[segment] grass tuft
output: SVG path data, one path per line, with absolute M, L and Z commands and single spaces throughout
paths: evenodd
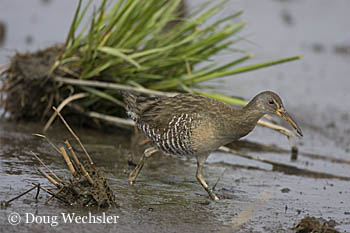
M 169 92 L 195 92 L 233 104 L 244 105 L 246 102 L 239 99 L 217 94 L 211 94 L 204 91 L 198 91 L 198 83 L 221 77 L 229 76 L 295 60 L 300 57 L 293 57 L 254 65 L 242 66 L 245 61 L 249 60 L 252 56 L 248 54 L 244 54 L 239 58 L 223 65 L 217 64 L 211 60 L 213 56 L 228 50 L 242 39 L 237 35 L 246 23 L 238 17 L 244 12 L 239 11 L 225 17 L 217 17 L 228 2 L 226 0 L 212 5 L 209 1 L 196 9 L 189 16 L 185 16 L 185 9 L 183 0 L 162 1 L 156 0 L 143 1 L 139 0 L 121 0 L 112 2 L 104 0 L 94 11 L 89 24 L 82 26 L 82 19 L 86 17 L 87 8 L 91 7 L 90 1 L 83 9 L 80 0 L 66 42 L 66 50 L 60 58 L 60 66 L 79 74 L 79 79 L 100 81 Z M 120 105 L 116 99 L 120 98 L 118 92 L 105 89 L 98 90 L 84 87 L 83 90 L 102 101 L 109 101 L 115 104 Z M 105 113 L 112 106 L 100 102 L 98 112 Z M 205 61 L 207 65 L 200 69 L 196 69 L 197 65 Z M 242 50 L 235 52 L 242 54 Z M 82 28 L 78 34 L 78 28 Z
M 97 5 L 92 1 L 85 2 L 79 0 L 65 43 L 59 50 L 58 56 L 48 69 L 40 69 L 49 71 L 40 75 L 45 82 L 38 79 L 38 85 L 50 84 L 50 88 L 38 94 L 37 98 L 31 100 L 18 110 L 18 103 L 24 103 L 27 94 L 13 91 L 22 88 L 16 88 L 21 79 L 26 79 L 22 74 L 10 67 L 11 75 L 6 75 L 2 90 L 8 94 L 4 105 L 6 110 L 19 119 L 29 113 L 32 118 L 46 118 L 51 105 L 58 105 L 71 96 L 81 93 L 87 97 L 74 100 L 74 110 L 89 116 L 106 116 L 105 119 L 124 115 L 123 105 L 121 101 L 120 90 L 131 90 L 142 93 L 168 96 L 175 92 L 185 92 L 196 93 L 214 98 L 231 104 L 240 105 L 247 104 L 242 99 L 209 92 L 197 84 L 218 78 L 230 76 L 300 59 L 298 56 L 252 65 L 243 65 L 247 61 L 252 59 L 252 55 L 238 49 L 236 44 L 243 38 L 238 35 L 246 24 L 240 17 L 243 12 L 238 11 L 224 17 L 220 17 L 227 1 L 215 2 L 211 0 L 188 13 L 184 0 L 103 0 Z M 233 56 L 232 60 L 225 64 L 216 63 L 214 57 L 228 52 Z M 37 112 L 34 107 L 41 103 L 46 103 L 44 107 Z M 17 103 L 11 105 L 11 98 L 18 99 Z M 89 10 L 93 8 L 92 15 L 88 16 Z M 73 107 L 71 103 L 66 105 Z

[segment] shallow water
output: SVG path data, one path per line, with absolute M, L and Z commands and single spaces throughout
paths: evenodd
M 37 216 L 59 216 L 63 213 L 75 212 L 79 216 L 87 216 L 90 210 L 94 215 L 101 215 L 103 211 L 70 208 L 55 200 L 44 205 L 47 195 L 41 192 L 38 202 L 34 201 L 35 191 L 13 202 L 10 207 L 0 210 L 0 231 L 9 232 L 86 231 L 145 232 L 292 232 L 291 228 L 303 217 L 307 215 L 335 220 L 341 232 L 350 232 L 350 182 L 337 179 L 319 179 L 273 171 L 271 166 L 221 153 L 211 155 L 205 170 L 206 178 L 211 186 L 221 177 L 217 185 L 217 192 L 232 198 L 214 202 L 210 201 L 194 177 L 196 165 L 194 160 L 185 160 L 171 157 L 153 158 L 146 165 L 134 187 L 127 186 L 127 167 L 124 158 L 129 148 L 130 137 L 121 132 L 103 133 L 92 130 L 75 129 L 97 164 L 109 180 L 121 208 L 106 210 L 107 215 L 119 216 L 117 223 L 109 224 L 70 224 L 59 221 L 58 226 L 52 227 L 48 224 L 23 223 L 26 213 L 32 213 Z M 349 92 L 350 32 L 348 28 L 350 3 L 346 0 L 274 1 L 270 0 L 254 1 L 241 1 L 235 0 L 225 10 L 226 15 L 237 9 L 245 9 L 243 17 L 247 22 L 247 27 L 241 34 L 258 45 L 243 41 L 238 45 L 256 53 L 256 58 L 250 62 L 258 62 L 296 55 L 304 55 L 303 60 L 216 81 L 211 83 L 225 91 L 249 99 L 258 92 L 269 88 L 281 94 L 287 108 L 300 124 L 304 132 L 304 138 L 294 140 L 300 152 L 321 154 L 350 161 L 350 96 Z M 71 6 L 71 1 L 23 1 L 3 0 L 0 9 L 0 21 L 5 23 L 7 28 L 4 42 L 0 50 L 0 64 L 4 64 L 15 49 L 21 51 L 42 48 L 64 40 L 75 6 Z M 58 174 L 68 174 L 64 160 L 44 141 L 31 134 L 41 132 L 42 125 L 35 123 L 13 123 L 0 120 L 0 201 L 9 199 L 30 188 L 32 182 L 48 183 L 36 170 L 38 163 L 29 151 L 34 151 Z M 350 177 L 350 165 L 345 163 L 334 163 L 310 158 L 300 155 L 296 162 L 291 162 L 289 154 L 249 152 L 267 159 L 290 164 L 298 167 L 337 175 Z M 267 143 L 273 143 L 288 149 L 288 139 L 267 129 L 257 128 L 247 139 Z M 47 133 L 53 142 L 59 144 L 71 137 L 61 125 L 57 125 Z M 8 215 L 13 212 L 20 213 L 23 222 L 13 227 L 8 222 Z M 203 1 L 196 0 L 189 3 L 190 8 Z M 217 57 L 218 62 L 224 62 L 228 55 Z

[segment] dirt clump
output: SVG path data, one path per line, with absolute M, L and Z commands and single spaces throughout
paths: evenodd
M 12 57 L 11 61 L 7 69 L 0 77 L 2 79 L 2 83 L 0 87 L 0 107 L 4 108 L 5 112 L 9 113 L 10 118 L 16 120 L 24 119 L 31 120 L 41 119 L 49 113 L 52 105 L 57 105 L 61 93 L 54 82 L 49 81 L 51 70 L 57 58 L 63 50 L 63 46 L 59 45 L 55 45 L 46 49 L 31 53 L 18 53 Z
M 332 220 L 327 221 L 321 218 L 318 219 L 314 217 L 310 217 L 308 216 L 300 220 L 300 222 L 292 229 L 297 233 L 339 233 L 339 231 L 334 228 L 336 224 L 336 222 Z

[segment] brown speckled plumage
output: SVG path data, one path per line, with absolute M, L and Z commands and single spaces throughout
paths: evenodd
M 251 100 L 248 105 L 241 109 L 237 109 L 219 101 L 206 97 L 190 94 L 179 94 L 173 97 L 146 97 L 136 96 L 129 93 L 123 93 L 124 99 L 126 103 L 129 115 L 135 121 L 138 128 L 155 144 L 155 148 L 169 154 L 191 155 L 196 156 L 198 162 L 197 177 L 212 199 L 218 200 L 216 195 L 209 190 L 201 174 L 203 165 L 210 153 L 221 146 L 245 136 L 254 129 L 258 120 L 266 113 L 275 113 L 277 110 L 286 113 L 281 100 L 278 95 L 272 92 L 262 92 Z M 133 183 L 137 176 L 142 167 L 132 174 L 130 183 Z M 301 132 L 298 127 L 297 130 Z

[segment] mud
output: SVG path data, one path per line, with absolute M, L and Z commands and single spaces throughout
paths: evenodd
M 10 117 L 10 119 L 19 120 L 24 119 L 29 120 L 38 119 L 42 119 L 48 115 L 52 105 L 56 105 L 59 100 L 59 90 L 50 82 L 48 82 L 48 75 L 55 60 L 62 50 L 62 46 L 55 45 L 46 49 L 38 51 L 34 53 L 16 53 L 16 55 L 11 58 L 9 69 L 6 73 L 6 78 L 2 79 L 3 83 L 1 87 L 1 101 L 0 105 Z
M 339 233 L 340 232 L 335 229 L 336 222 L 331 220 L 330 221 L 326 221 L 323 219 L 317 219 L 313 217 L 304 217 L 300 222 L 294 229 L 296 232 L 297 233 L 320 232 L 335 233 Z
M 0 21 L 0 47 L 2 46 L 6 38 L 6 24 L 4 22 Z
M 126 160 L 130 147 L 130 136 L 123 131 L 101 132 L 95 130 L 77 129 L 83 143 L 91 153 L 95 162 L 109 179 L 117 201 L 122 206 L 106 210 L 86 209 L 67 206 L 53 199 L 49 205 L 43 204 L 48 197 L 42 192 L 35 201 L 35 191 L 15 201 L 8 207 L 0 210 L 0 232 L 45 232 L 52 231 L 99 232 L 103 231 L 124 232 L 296 232 L 295 227 L 308 216 L 322 222 L 336 223 L 334 227 L 338 232 L 350 232 L 350 182 L 334 178 L 307 177 L 302 174 L 289 175 L 279 171 L 273 171 L 273 166 L 222 153 L 215 153 L 209 157 L 204 174 L 210 186 L 216 184 L 216 193 L 232 198 L 216 202 L 210 201 L 195 178 L 196 162 L 191 159 L 157 155 L 147 162 L 133 188 L 126 183 L 130 168 Z M 300 124 L 305 135 L 302 140 L 296 139 L 291 140 L 299 149 L 297 160 L 292 161 L 288 139 L 266 129 L 258 128 L 246 139 L 266 144 L 275 145 L 263 152 L 258 148 L 252 151 L 248 145 L 243 151 L 257 156 L 305 169 L 346 177 L 350 176 L 349 154 L 350 148 L 350 95 L 348 91 L 350 67 L 347 52 L 348 43 L 349 2 L 345 0 L 332 1 L 322 0 L 298 1 L 281 0 L 277 1 L 232 1 L 225 11 L 228 14 L 237 9 L 244 9 L 247 26 L 242 35 L 247 35 L 247 39 L 259 45 L 248 43 L 238 45 L 256 53 L 254 63 L 294 55 L 304 55 L 301 61 L 213 82 L 212 85 L 228 93 L 249 98 L 262 90 L 269 89 L 278 92 L 284 101 L 287 109 Z M 58 175 L 66 173 L 66 164 L 47 144 L 31 134 L 41 132 L 43 125 L 32 123 L 13 123 L 0 120 L 0 201 L 7 200 L 32 187 L 32 182 L 46 184 L 46 180 L 34 169 L 38 164 L 29 151 L 36 151 Z M 64 40 L 74 8 L 69 1 L 51 1 L 43 7 L 41 1 L 29 1 L 23 12 L 12 5 L 13 0 L 4 0 L 9 10 L 0 9 L 0 14 L 8 29 L 3 47 L 14 51 L 1 54 L 0 60 L 3 64 L 15 50 L 36 50 Z M 119 217 L 116 224 L 73 224 L 60 222 L 57 226 L 23 222 L 14 226 L 9 224 L 8 217 L 12 212 L 18 212 L 24 221 L 25 213 L 31 213 L 37 216 L 55 216 L 64 213 L 73 213 L 82 216 L 105 214 Z M 62 126 L 56 123 L 47 133 L 55 144 L 62 144 L 63 140 L 70 137 Z M 52 15 L 63 18 L 55 20 L 56 28 L 52 31 L 52 24 L 40 24 L 40 18 L 53 19 Z M 188 8 L 192 9 L 202 0 L 188 1 Z M 24 43 L 27 34 L 34 38 L 31 44 Z M 218 56 L 218 62 L 225 62 L 225 55 Z M 27 28 L 22 27 L 24 21 Z M 14 8 L 18 14 L 13 14 Z

